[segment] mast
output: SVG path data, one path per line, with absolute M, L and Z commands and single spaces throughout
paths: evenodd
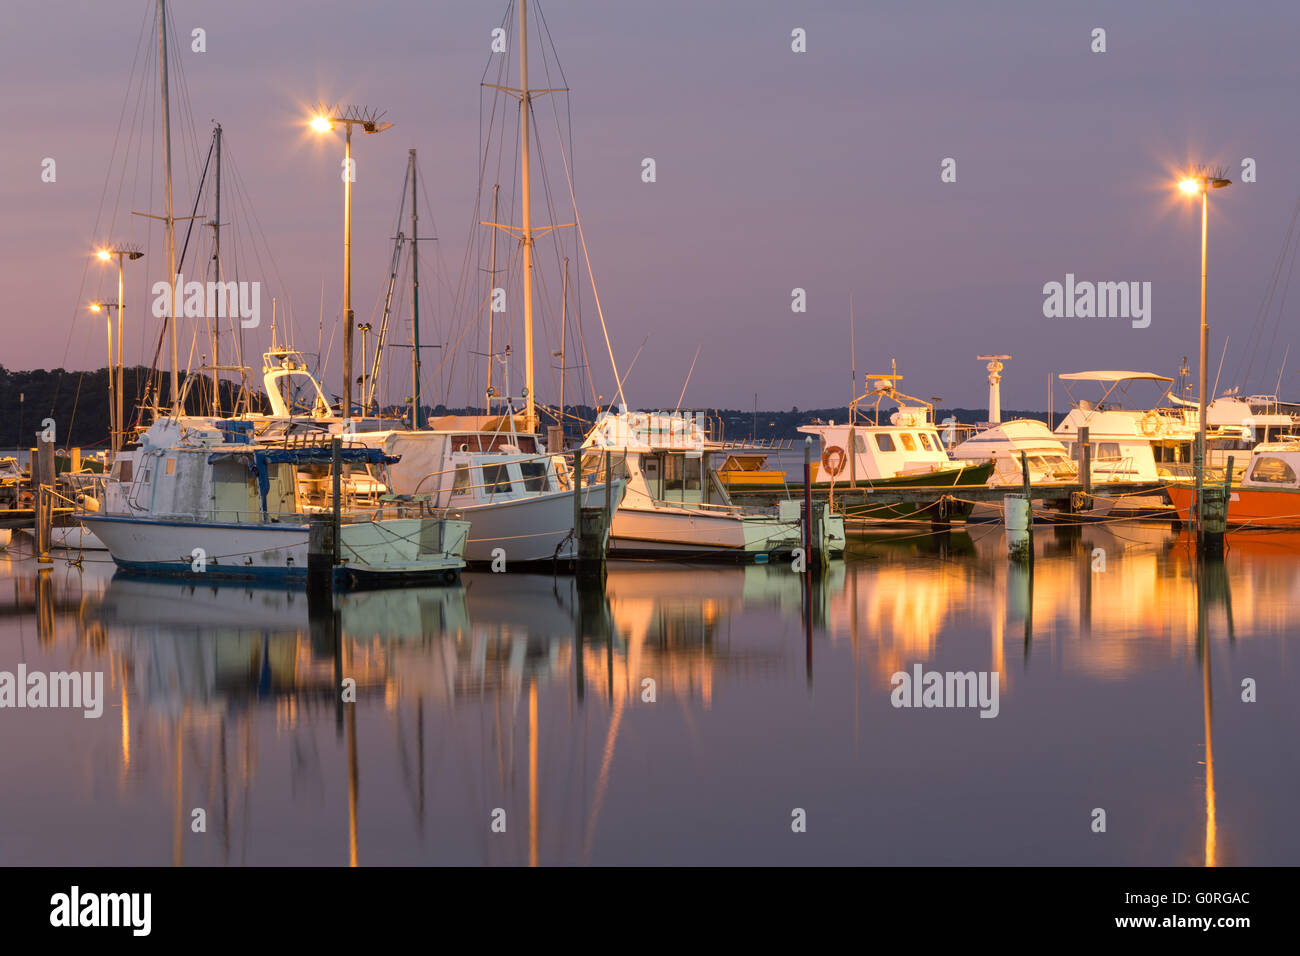
M 855 336 L 855 328 L 852 293 L 850 295 L 849 303 L 850 311 L 851 362 L 851 403 L 856 400 L 857 396 L 856 391 L 856 359 Z
M 413 345 L 412 352 L 413 394 L 412 429 L 421 428 L 420 341 L 418 294 L 419 287 L 418 272 L 418 219 L 416 149 L 412 147 L 409 152 L 411 185 L 411 238 L 412 318 Z
M 220 234 L 221 164 L 222 128 L 219 123 L 214 131 L 216 156 L 215 185 L 215 214 L 213 223 L 214 233 L 214 256 L 216 279 L 220 283 L 222 279 L 220 253 Z M 212 373 L 213 399 L 212 412 L 215 418 L 221 416 L 221 408 L 218 373 L 219 359 L 219 324 L 214 316 L 213 323 L 213 369 Z
M 565 352 L 566 346 L 568 272 L 569 260 L 567 256 L 563 258 L 562 303 L 560 343 L 559 357 L 560 361 L 559 406 L 559 423 L 562 436 L 564 427 L 564 412 L 565 408 L 564 397 L 566 366 Z
M 173 209 L 173 184 L 169 108 L 167 42 L 165 0 L 158 0 L 157 7 L 161 85 L 161 96 L 165 165 L 165 220 L 168 269 L 168 284 L 174 288 L 166 319 L 169 331 L 171 358 L 170 384 L 172 401 L 179 413 L 178 342 L 176 328 L 176 282 L 175 243 Z
M 345 206 L 344 267 L 343 290 L 344 298 L 343 317 L 343 379 L 342 404 L 340 417 L 345 420 L 351 418 L 352 412 L 353 342 L 354 320 L 351 305 L 351 260 L 350 256 L 351 234 L 351 188 L 352 176 L 351 141 L 352 123 L 345 123 L 345 157 L 344 166 Z
M 492 239 L 490 263 L 490 277 L 488 324 L 488 367 L 487 394 L 491 396 L 493 384 L 495 356 L 494 349 L 494 313 L 492 309 L 492 305 L 494 298 L 496 267 L 496 228 L 492 232 Z M 492 222 L 497 223 L 499 188 L 499 184 L 494 184 L 493 191 L 493 203 Z M 491 413 L 489 398 L 488 414 Z
M 520 93 L 522 226 L 524 305 L 526 402 L 525 430 L 533 433 L 536 428 L 534 385 L 533 325 L 532 306 L 533 244 L 531 211 L 529 133 L 531 102 L 528 86 L 528 50 L 526 8 L 528 0 L 519 0 Z

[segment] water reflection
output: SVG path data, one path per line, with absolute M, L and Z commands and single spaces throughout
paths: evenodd
M 653 564 L 613 565 L 603 588 L 542 575 L 466 574 L 464 586 L 327 596 L 235 586 L 192 586 L 126 577 L 89 562 L 38 574 L 23 558 L 0 559 L 0 668 L 103 669 L 110 694 L 104 721 L 59 725 L 87 742 L 65 773 L 49 769 L 42 784 L 91 818 L 130 820 L 105 830 L 93 859 L 134 863 L 267 863 L 898 862 L 1186 862 L 1187 826 L 1204 832 L 1197 863 L 1214 866 L 1223 856 L 1214 775 L 1212 684 L 1271 669 L 1285 678 L 1286 610 L 1300 592 L 1300 535 L 1231 535 L 1226 561 L 1199 566 L 1186 539 L 1158 526 L 1112 525 L 1036 530 L 1034 562 L 1025 568 L 1007 562 L 999 528 L 945 535 L 879 534 L 853 540 L 849 557 L 814 582 L 782 565 L 727 568 Z M 1003 699 L 1000 721 L 890 708 L 890 676 L 917 663 L 942 669 L 997 671 Z M 1147 827 L 1130 839 L 1084 843 L 1060 818 L 1108 800 Z M 841 829 L 808 838 L 813 857 L 785 843 L 770 800 L 815 802 Z M 1269 845 L 1234 812 L 1233 861 L 1271 860 Z M 1228 733 L 1242 765 L 1284 738 L 1257 720 L 1251 735 Z M 1286 809 L 1244 780 L 1229 806 L 1285 817 Z M 5 820 L 42 815 L 39 799 L 0 795 Z M 41 737 L 16 733 L 2 745 L 34 766 Z M 1027 815 L 997 801 L 1026 790 L 1039 793 L 1040 813 Z M 1194 745 L 1182 720 L 1197 690 L 1201 722 Z M 1202 808 L 1178 796 L 1204 766 Z M 3 718 L 33 729 L 50 714 L 9 711 Z M 52 862 L 87 860 L 72 842 Z M 194 831 L 196 808 L 205 811 L 207 834 Z M 355 703 L 343 699 L 344 681 L 355 683 Z M 863 813 L 862 793 L 879 812 Z

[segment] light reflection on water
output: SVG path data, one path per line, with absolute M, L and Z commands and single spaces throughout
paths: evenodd
M 127 579 L 91 559 L 38 576 L 29 557 L 0 555 L 0 670 L 103 670 L 107 701 L 102 719 L 84 720 L 79 711 L 0 710 L 0 749 L 7 783 L 0 790 L 0 859 L 9 864 L 342 864 L 803 863 L 1292 864 L 1300 860 L 1300 838 L 1289 817 L 1299 777 L 1288 625 L 1300 585 L 1300 535 L 1232 534 L 1225 564 L 1198 572 L 1186 539 L 1159 527 L 1130 524 L 1037 530 L 1033 569 L 1009 565 L 995 525 L 943 537 L 906 533 L 861 537 L 814 587 L 784 566 L 612 565 L 604 591 L 582 592 L 571 578 L 467 573 L 463 587 L 346 594 L 331 605 L 296 592 Z M 893 708 L 890 675 L 919 663 L 933 670 L 997 671 L 1001 687 L 999 717 L 981 720 L 975 710 Z M 344 706 L 337 690 L 345 677 L 356 681 L 358 705 Z M 1243 678 L 1258 681 L 1258 703 L 1241 702 Z M 807 833 L 791 833 L 792 809 L 807 811 Z M 1107 832 L 1091 832 L 1093 808 L 1106 809 Z M 207 832 L 190 829 L 196 807 L 206 811 Z

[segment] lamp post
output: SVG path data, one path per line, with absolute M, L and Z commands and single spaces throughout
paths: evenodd
M 113 305 L 117 310 L 117 361 L 114 369 L 110 328 L 109 380 L 110 384 L 110 416 L 115 425 L 111 439 L 111 446 L 114 457 L 120 451 L 124 440 L 123 377 L 122 328 L 124 301 L 124 257 L 134 261 L 144 256 L 143 252 L 133 245 L 118 244 L 97 250 L 96 257 L 102 262 L 109 262 L 115 256 L 118 262 L 118 300 Z M 117 383 L 114 389 L 114 377 Z
M 344 109 L 321 107 L 308 125 L 316 132 L 323 133 L 331 131 L 340 123 L 345 127 L 345 152 L 343 173 L 344 189 L 344 267 L 343 291 L 344 295 L 343 383 L 341 418 L 350 418 L 352 410 L 354 316 L 351 305 L 351 206 L 353 171 L 351 152 L 352 127 L 360 125 L 365 133 L 379 133 L 389 128 L 394 124 L 380 121 L 381 112 L 361 107 L 349 106 Z
M 1198 428 L 1194 467 L 1196 486 L 1196 529 L 1198 540 L 1202 537 L 1204 509 L 1203 502 L 1204 474 L 1206 456 L 1208 336 L 1207 309 L 1208 217 L 1208 193 L 1211 188 L 1223 188 L 1231 184 L 1222 171 L 1213 173 L 1207 170 L 1200 170 L 1189 175 L 1178 183 L 1180 190 L 1187 195 L 1200 195 L 1202 202 L 1200 311 Z
M 120 405 L 116 397 L 121 394 L 114 384 L 115 378 L 112 315 L 110 309 L 118 309 L 118 326 L 120 334 L 121 318 L 120 303 L 92 302 L 89 306 L 90 312 L 105 314 L 106 322 L 107 354 L 108 405 L 110 420 L 110 445 L 115 456 L 120 448 Z

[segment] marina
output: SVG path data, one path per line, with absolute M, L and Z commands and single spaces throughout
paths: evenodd
M 377 942 L 419 928 L 431 868 L 549 868 L 579 882 L 593 866 L 765 879 L 767 867 L 872 868 L 874 908 L 897 926 L 973 927 L 1011 898 L 1016 942 L 1149 927 L 1251 929 L 1276 869 L 1299 864 L 1295 609 L 1300 605 L 1300 371 L 1292 267 L 1300 251 L 1300 192 L 1284 173 L 1300 139 L 1285 123 L 1297 11 L 1271 3 L 1229 22 L 1096 5 L 1097 27 L 1057 11 L 888 8 L 662 0 L 647 12 L 577 0 L 263 6 L 132 0 L 67 21 L 35 6 L 14 13 L 21 48 L 0 69 L 49 72 L 28 120 L 7 122 L 23 176 L 5 177 L 0 279 L 7 305 L 0 364 L 0 863 L 16 925 L 180 939 L 195 929 L 285 947 L 350 937 L 358 913 Z M 507 875 L 492 871 L 446 895 L 470 920 L 498 903 Z M 234 867 L 256 905 L 214 919 L 206 901 L 228 898 Z M 342 880 L 348 916 L 314 915 Z M 538 923 L 546 892 L 530 895 L 517 923 Z

